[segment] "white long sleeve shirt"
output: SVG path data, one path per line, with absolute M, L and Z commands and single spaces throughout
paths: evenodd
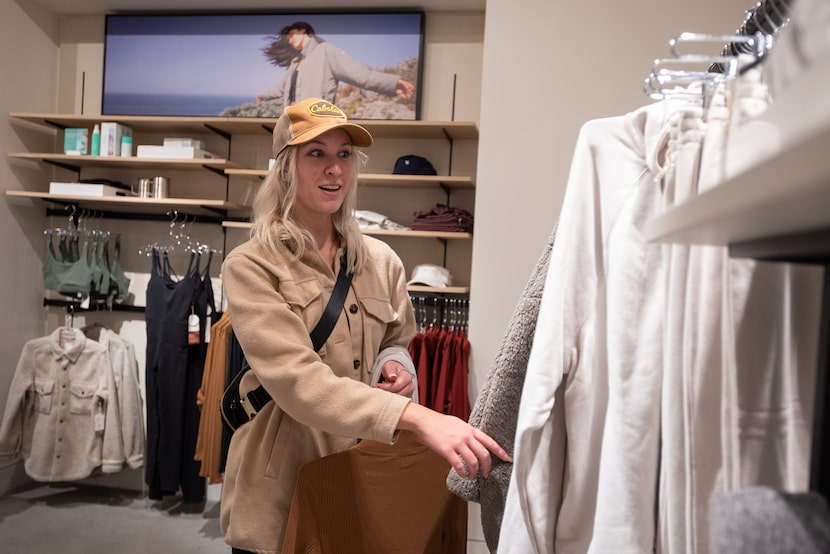
M 143 415 L 143 404 L 138 376 L 138 366 L 133 344 L 108 329 L 101 328 L 98 342 L 107 348 L 110 362 L 108 387 L 111 392 L 107 405 L 106 424 L 118 439 L 118 448 L 113 448 L 106 452 L 102 464 L 102 472 L 107 473 L 114 473 L 122 470 L 125 464 L 132 469 L 144 466 L 145 438 Z
M 642 234 L 643 224 L 661 210 L 660 163 L 668 136 L 670 112 L 666 101 L 623 116 L 592 121 L 583 125 L 577 142 L 543 296 L 520 405 L 512 474 L 499 541 L 499 553 L 649 552 L 653 549 L 655 534 L 655 499 L 658 467 L 659 412 L 662 360 L 660 332 L 662 300 L 659 296 L 661 246 L 647 244 Z

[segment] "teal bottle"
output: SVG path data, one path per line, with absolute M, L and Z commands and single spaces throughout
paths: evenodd
M 100 129 L 98 123 L 94 127 L 91 140 L 91 155 L 96 156 L 100 156 Z

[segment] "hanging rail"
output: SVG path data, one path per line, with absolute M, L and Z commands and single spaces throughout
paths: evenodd
M 745 12 L 744 20 L 734 34 L 738 36 L 750 36 L 761 35 L 766 36 L 769 41 L 789 22 L 789 17 L 791 0 L 762 0 Z M 724 56 L 737 56 L 743 53 L 748 53 L 756 55 L 756 63 L 760 62 L 765 52 L 760 56 L 748 48 L 746 43 L 739 40 L 727 42 L 720 54 Z M 716 63 L 709 68 L 710 72 L 722 72 L 726 68 Z

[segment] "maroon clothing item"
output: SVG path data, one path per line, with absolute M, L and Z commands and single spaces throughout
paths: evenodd
M 442 204 L 437 204 L 432 209 L 415 212 L 412 228 L 415 230 L 424 230 L 473 233 L 473 215 L 465 209 L 452 207 Z

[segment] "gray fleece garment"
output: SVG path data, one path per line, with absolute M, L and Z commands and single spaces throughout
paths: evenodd
M 484 431 L 493 438 L 512 456 L 521 394 L 534 335 L 540 305 L 556 231 L 555 226 L 516 306 L 497 354 L 473 406 L 469 420 L 470 424 Z M 489 477 L 485 479 L 479 474 L 473 479 L 462 478 L 452 468 L 447 478 L 447 486 L 450 491 L 466 500 L 480 503 L 482 525 L 486 543 L 491 553 L 496 551 L 513 464 L 492 457 L 492 467 Z

